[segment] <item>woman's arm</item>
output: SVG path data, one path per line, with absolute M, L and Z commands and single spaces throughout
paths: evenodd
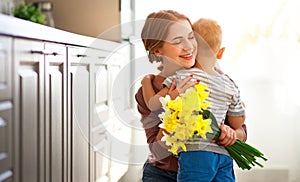
M 156 94 L 153 88 L 152 82 L 155 77 L 154 75 L 148 75 L 144 77 L 141 83 L 142 84 L 142 88 L 144 99 L 145 102 L 147 106 L 151 111 L 155 111 L 161 108 L 162 106 L 159 100 L 160 97 L 163 96 L 167 95 L 169 92 L 175 89 L 175 84 L 172 84 L 171 88 L 169 90 L 166 86 L 157 93 Z
M 235 130 L 237 138 L 238 139 L 245 142 L 247 138 L 247 131 L 246 126 L 244 123 L 241 127 Z
M 141 82 L 142 86 L 142 93 L 144 98 L 144 102 L 145 102 L 148 108 L 149 108 L 149 101 L 151 98 L 152 97 L 156 94 L 153 88 L 152 83 L 152 82 L 155 77 L 155 75 L 149 74 L 150 75 L 146 75 Z

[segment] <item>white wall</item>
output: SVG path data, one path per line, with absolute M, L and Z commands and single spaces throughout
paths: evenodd
M 226 1 L 182 0 L 154 0 L 150 1 L 144 0 L 139 0 L 134 2 L 136 3 L 136 20 L 144 20 L 150 12 L 166 9 L 172 9 L 187 15 L 193 22 L 201 17 L 212 18 L 218 21 L 223 28 L 224 35 L 223 40 L 223 45 L 227 48 L 223 58 L 219 63 L 222 69 L 232 77 L 238 84 L 247 109 L 248 143 L 253 145 L 263 151 L 269 160 L 265 165 L 266 171 L 258 174 L 265 177 L 264 181 L 271 181 L 270 175 L 270 171 L 276 173 L 281 169 L 284 175 L 288 173 L 288 182 L 293 182 L 300 181 L 300 170 L 299 163 L 300 143 L 297 139 L 300 131 L 300 126 L 299 122 L 300 114 L 300 95 L 298 94 L 300 90 L 299 82 L 300 78 L 300 24 L 297 18 L 300 14 L 297 9 L 298 5 L 296 0 L 279 0 L 270 2 L 257 0 L 247 1 L 230 0 Z M 138 51 L 137 58 L 145 56 L 143 47 L 137 49 Z M 261 171 L 260 167 L 255 169 Z M 246 175 L 250 172 L 244 172 Z

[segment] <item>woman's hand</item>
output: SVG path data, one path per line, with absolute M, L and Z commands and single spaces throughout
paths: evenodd
M 191 87 L 200 82 L 199 80 L 193 81 L 195 82 L 190 82 L 190 80 L 194 77 L 191 75 L 188 77 L 187 77 L 180 82 L 176 88 L 176 82 L 174 79 L 171 86 L 168 91 L 168 95 L 172 96 L 171 97 L 171 99 L 175 99 L 178 95 L 185 93 L 186 90 Z
M 223 146 L 230 146 L 234 144 L 237 138 L 235 130 L 230 127 L 230 126 L 223 124 L 222 123 L 220 127 L 221 133 L 219 137 L 219 144 Z

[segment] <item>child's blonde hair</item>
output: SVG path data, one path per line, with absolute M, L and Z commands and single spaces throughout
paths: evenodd
M 200 38 L 201 40 L 201 38 L 207 43 L 214 53 L 217 53 L 219 50 L 221 46 L 222 40 L 222 30 L 220 26 L 217 22 L 211 19 L 206 19 L 202 18 L 193 23 L 193 28 L 195 32 L 196 37 Z M 197 41 L 199 47 L 202 47 L 199 43 L 204 41 Z

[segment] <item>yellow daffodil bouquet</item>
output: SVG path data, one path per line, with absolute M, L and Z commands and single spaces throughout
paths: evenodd
M 209 111 L 207 109 L 210 103 L 205 101 L 208 97 L 210 92 L 205 91 L 207 87 L 202 84 L 198 84 L 193 87 L 187 89 L 185 93 L 173 100 L 171 100 L 169 95 L 160 98 L 160 101 L 164 110 L 159 116 L 162 122 L 159 126 L 164 129 L 163 136 L 161 140 L 165 142 L 167 146 L 170 146 L 169 151 L 175 155 L 177 155 L 179 150 L 186 151 L 185 141 L 199 137 L 210 140 L 218 141 L 221 132 L 217 122 L 213 114 Z M 261 152 L 255 148 L 237 139 L 233 145 L 225 147 L 238 166 L 242 169 L 250 169 L 256 165 L 263 167 L 256 159 L 257 157 L 262 159 L 265 161 L 267 160 Z

